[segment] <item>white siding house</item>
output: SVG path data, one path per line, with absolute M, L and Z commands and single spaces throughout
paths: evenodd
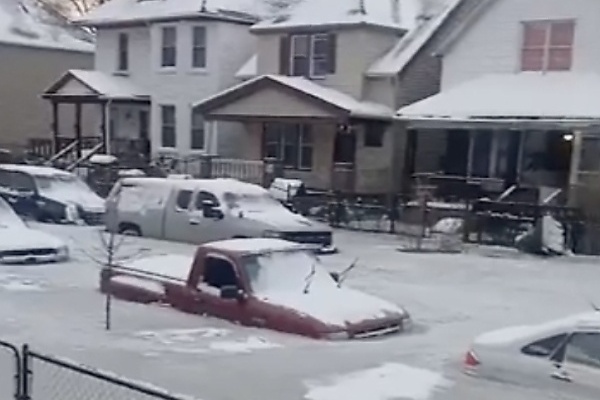
M 248 27 L 258 20 L 256 9 L 244 7 L 254 2 L 242 0 L 229 1 L 226 7 L 216 0 L 197 1 L 166 0 L 162 1 L 114 0 L 97 8 L 80 20 L 79 24 L 96 28 L 97 38 L 95 74 L 88 82 L 76 82 L 85 86 L 96 86 L 99 81 L 107 82 L 114 78 L 127 78 L 136 89 L 136 94 L 145 98 L 116 98 L 101 87 L 96 94 L 97 102 L 105 105 L 104 118 L 98 113 L 98 126 L 104 125 L 106 140 L 119 139 L 128 140 L 145 139 L 150 141 L 152 156 L 164 153 L 175 153 L 181 156 L 207 152 L 230 156 L 236 155 L 235 137 L 237 125 L 224 123 L 210 124 L 203 121 L 199 115 L 192 115 L 192 104 L 233 84 L 235 72 L 254 52 L 254 42 Z M 62 85 L 54 86 L 46 93 L 46 97 L 57 101 L 66 100 L 64 86 L 70 79 L 63 77 Z
M 600 22 L 600 2 L 592 0 L 482 0 L 464 23 L 457 27 L 435 51 L 442 60 L 441 93 L 400 109 L 397 117 L 407 121 L 424 136 L 440 138 L 437 148 L 421 148 L 417 155 L 426 153 L 433 162 L 429 169 L 450 175 L 494 181 L 493 187 L 501 192 L 512 193 L 515 188 L 537 187 L 537 201 L 545 201 L 541 193 L 562 191 L 571 200 L 577 188 L 592 176 L 597 179 L 600 167 L 597 155 L 600 149 L 600 107 L 596 99 L 600 84 L 600 47 L 596 44 Z

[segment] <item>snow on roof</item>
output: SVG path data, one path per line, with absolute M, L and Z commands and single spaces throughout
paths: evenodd
M 158 186 L 163 185 L 185 189 L 193 190 L 200 188 L 211 192 L 218 196 L 228 192 L 259 196 L 268 194 L 269 192 L 261 186 L 241 181 L 231 178 L 195 179 L 180 179 L 158 178 L 136 177 L 124 177 L 122 182 L 125 184 L 141 185 L 139 186 L 150 185 Z
M 93 10 L 75 21 L 82 24 L 93 25 L 115 24 L 115 23 L 191 17 L 195 16 L 252 23 L 257 21 L 266 11 L 266 4 L 261 0 L 111 0 Z M 205 10 L 201 9 L 205 2 Z
M 374 62 L 367 71 L 366 75 L 371 77 L 395 75 L 403 71 L 406 66 L 430 40 L 463 0 L 449 0 L 448 4 L 442 4 L 441 10 L 432 11 L 435 16 L 432 18 L 421 23 L 404 36 L 391 50 L 382 57 Z
M 253 78 L 258 75 L 258 54 L 254 54 L 251 58 L 247 60 L 237 72 L 236 71 L 235 77 L 239 79 L 244 79 Z
M 305 248 L 307 246 L 300 244 L 279 239 L 263 238 L 251 238 L 247 239 L 233 239 L 207 243 L 205 246 L 209 248 L 217 249 L 223 251 L 243 253 L 262 253 L 274 251 L 282 251 Z
M 16 172 L 23 172 L 35 176 L 45 177 L 60 176 L 75 176 L 67 171 L 65 171 L 51 167 L 41 166 L 26 165 L 12 164 L 0 164 L 0 169 Z
M 186 281 L 188 277 L 190 270 L 194 260 L 194 256 L 190 255 L 170 254 L 163 254 L 159 255 L 154 255 L 141 258 L 131 261 L 120 263 L 124 267 L 145 272 L 144 273 L 161 275 L 172 278 L 177 280 Z
M 131 99 L 149 96 L 146 92 L 139 88 L 127 77 L 111 75 L 97 70 L 85 70 L 73 69 L 68 71 L 53 85 L 45 92 L 48 94 L 55 94 L 70 77 L 74 78 L 82 83 L 98 94 L 107 98 L 116 99 Z
M 532 117 L 550 119 L 600 119 L 600 107 L 597 103 L 597 95 L 600 91 L 600 75 L 593 73 L 582 74 L 567 72 L 545 73 L 527 73 L 513 74 L 491 74 L 472 80 L 400 109 L 397 115 L 403 119 L 445 119 L 528 118 Z
M 199 102 L 194 105 L 194 107 L 202 106 L 223 97 L 231 94 L 250 85 L 254 85 L 263 80 L 268 80 L 288 87 L 303 93 L 345 110 L 352 116 L 356 117 L 371 118 L 381 118 L 385 119 L 392 118 L 393 114 L 392 110 L 386 106 L 381 104 L 372 102 L 360 101 L 346 94 L 331 88 L 318 84 L 303 77 L 295 77 L 276 75 L 263 75 L 234 86 L 224 91 Z
M 485 333 L 476 338 L 475 343 L 482 345 L 498 345 L 511 343 L 538 337 L 541 335 L 550 335 L 564 331 L 564 333 L 570 332 L 577 328 L 588 328 L 595 327 L 600 330 L 600 312 L 587 312 L 560 319 L 537 324 L 510 327 Z
M 76 31 L 67 25 L 68 21 L 51 14 L 34 0 L 0 0 L 0 43 L 31 47 L 74 51 L 79 52 L 94 53 L 94 46 L 91 41 L 83 40 L 85 35 L 82 30 L 77 36 Z
M 252 31 L 260 31 L 307 26 L 330 25 L 341 26 L 354 25 L 367 25 L 406 30 L 414 28 L 417 22 L 417 18 L 422 11 L 422 0 L 301 0 L 296 4 L 284 9 L 273 17 L 263 20 L 252 27 Z M 364 1 L 364 10 L 359 6 Z

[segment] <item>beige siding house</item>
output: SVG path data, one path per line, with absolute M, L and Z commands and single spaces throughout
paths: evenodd
M 49 82 L 55 80 L 67 68 L 91 68 L 93 64 L 93 44 L 85 32 L 65 27 L 66 21 L 59 16 L 39 7 L 36 2 L 4 0 L 0 1 L 0 148 L 16 151 L 24 150 L 31 138 L 51 138 L 51 112 L 46 102 L 40 98 L 40 94 L 45 90 Z M 72 115 L 65 113 L 64 117 L 65 125 L 72 128 Z
M 358 194 L 385 194 L 398 191 L 411 168 L 405 168 L 408 134 L 402 124 L 394 123 L 394 111 L 407 103 L 427 97 L 439 90 L 440 64 L 431 53 L 431 44 L 452 20 L 461 17 L 470 1 L 453 0 L 433 7 L 422 7 L 430 2 L 403 0 L 367 0 L 354 7 L 340 5 L 338 1 L 306 0 L 271 19 L 262 21 L 251 28 L 257 43 L 257 52 L 237 73 L 243 82 L 214 96 L 200 101 L 194 106 L 209 120 L 242 122 L 246 132 L 242 141 L 246 159 L 275 161 L 283 168 L 285 177 L 302 179 L 308 187 Z

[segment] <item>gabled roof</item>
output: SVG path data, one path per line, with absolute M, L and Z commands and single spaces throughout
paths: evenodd
M 94 49 L 93 39 L 79 28 L 70 27 L 66 19 L 54 14 L 33 0 L 0 0 L 0 43 L 21 46 L 72 51 L 86 53 L 93 53 Z
M 365 25 L 400 30 L 408 30 L 416 27 L 417 19 L 422 10 L 422 1 L 418 0 L 301 0 L 270 18 L 263 20 L 252 27 L 252 31 L 259 32 L 307 27 L 313 28 L 317 26 L 348 26 Z M 393 5 L 397 1 L 397 8 Z M 364 3 L 364 9 L 360 6 Z
M 600 119 L 600 106 L 597 100 L 597 95 L 600 91 L 600 75 L 593 73 L 576 73 L 566 72 L 544 73 L 530 72 L 514 74 L 490 74 L 459 85 L 448 90 L 400 109 L 397 115 L 403 119 L 438 119 L 454 120 L 497 119 L 535 119 L 558 120 L 577 120 Z
M 258 21 L 260 15 L 264 15 L 267 11 L 266 3 L 260 0 L 137 0 L 111 0 L 96 8 L 82 17 L 75 20 L 78 24 L 93 26 L 109 25 L 150 21 L 169 20 L 183 18 L 202 18 L 252 24 Z
M 196 103 L 194 107 L 205 113 L 209 113 L 213 110 L 228 104 L 238 99 L 248 96 L 266 86 L 284 89 L 317 102 L 328 108 L 335 109 L 349 117 L 360 118 L 389 119 L 393 118 L 393 112 L 390 108 L 377 103 L 360 101 L 342 92 L 318 84 L 302 77 L 292 77 L 276 75 L 262 75 L 232 87 L 218 94 Z
M 81 70 L 73 69 L 68 71 L 43 93 L 43 97 L 51 98 L 58 95 L 71 96 L 81 95 L 81 92 L 74 93 L 70 93 L 66 89 L 64 93 L 60 91 L 70 82 L 75 81 L 89 91 L 85 96 L 93 96 L 99 99 L 126 100 L 134 100 L 147 101 L 150 97 L 147 92 L 139 88 L 127 77 L 110 75 L 99 71 L 91 70 Z
M 437 55 L 444 55 L 462 36 L 475 22 L 497 2 L 497 0 L 481 0 L 477 7 L 473 8 L 467 18 L 465 18 L 459 26 L 452 32 L 447 37 L 434 52 Z
M 422 23 L 399 40 L 397 44 L 387 53 L 382 57 L 374 62 L 366 72 L 366 77 L 390 76 L 399 74 L 421 50 L 429 41 L 452 14 L 455 9 L 461 4 L 463 0 L 449 0 L 447 4 L 430 19 Z

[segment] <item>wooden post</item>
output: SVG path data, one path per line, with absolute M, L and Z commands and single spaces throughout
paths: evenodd
M 74 126 L 75 130 L 75 134 L 77 142 L 76 147 L 76 153 L 77 159 L 80 159 L 82 155 L 82 128 L 81 124 L 82 112 L 82 104 L 78 102 L 75 105 L 75 124 Z
M 52 100 L 52 124 L 51 126 L 53 138 L 53 146 L 54 154 L 58 153 L 61 149 L 59 147 L 60 145 L 58 137 L 59 137 L 59 102 Z
M 100 102 L 101 112 L 101 133 L 103 145 L 103 149 L 105 154 L 110 154 L 109 149 L 110 151 L 108 144 L 109 139 L 107 136 L 107 110 L 108 104 L 103 102 L 101 104 Z

